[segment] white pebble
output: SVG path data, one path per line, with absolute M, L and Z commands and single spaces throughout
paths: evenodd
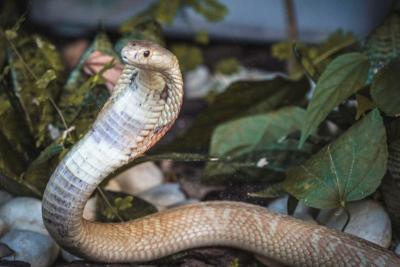
M 391 222 L 389 216 L 380 204 L 371 200 L 362 200 L 360 201 L 348 203 L 348 210 L 351 218 L 345 229 L 346 232 L 372 242 L 383 247 L 388 248 L 391 242 L 392 234 Z M 344 212 L 337 214 L 337 210 L 322 210 L 317 219 L 318 222 L 331 228 L 341 230 L 345 224 L 347 217 L 346 213 Z
M 159 185 L 163 182 L 164 178 L 163 174 L 156 164 L 152 162 L 146 162 L 133 167 L 122 173 L 110 181 L 105 188 L 107 190 L 127 193 L 125 194 L 135 195 L 148 190 Z
M 74 255 L 63 249 L 61 249 L 61 255 L 64 260 L 70 263 L 70 262 L 77 261 L 82 261 L 83 259 Z
M 1 242 L 5 244 L 11 249 L 15 252 L 15 256 L 9 256 L 3 259 L 10 260 L 16 260 L 28 262 L 31 264 L 31 267 L 47 267 L 52 265 L 52 264 L 58 256 L 60 250 L 56 243 L 52 240 L 49 236 L 25 230 L 11 230 L 0 239 Z
M 167 183 L 153 188 L 149 190 L 138 195 L 138 196 L 156 206 L 158 210 L 162 210 L 170 206 L 172 206 L 182 202 L 186 200 L 184 193 L 180 189 L 179 184 L 173 183 Z
M 0 207 L 0 216 L 8 226 L 10 229 L 14 229 L 27 230 L 37 232 L 43 234 L 48 234 L 43 223 L 42 217 L 42 213 L 41 202 L 37 199 L 26 197 L 16 197 L 6 203 Z
M 400 243 L 396 245 L 394 252 L 398 255 L 400 256 Z

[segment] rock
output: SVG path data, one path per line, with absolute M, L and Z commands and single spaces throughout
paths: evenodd
M 82 261 L 83 259 L 74 255 L 63 249 L 61 249 L 61 255 L 64 260 L 70 263 L 70 262 L 77 261 Z
M 158 210 L 162 210 L 170 206 L 176 205 L 179 203 L 183 202 L 187 199 L 184 194 L 180 189 L 179 184 L 175 183 L 166 183 L 168 184 L 163 184 L 146 191 L 138 195 L 138 196 L 156 206 Z
M 362 200 L 360 201 L 348 203 L 348 210 L 350 214 L 350 220 L 344 232 L 363 238 L 383 247 L 388 248 L 391 242 L 392 231 L 390 218 L 382 206 L 377 202 L 370 200 Z M 341 230 L 345 224 L 347 219 L 347 214 L 343 211 L 338 214 L 337 210 L 334 209 L 330 210 L 322 210 L 317 219 L 319 223 L 334 229 Z
M 59 252 L 59 248 L 53 240 L 49 236 L 30 231 L 13 229 L 3 236 L 0 241 L 4 243 L 8 246 L 15 252 L 15 256 L 9 256 L 4 259 L 9 260 L 18 260 L 28 262 L 30 263 L 32 267 L 44 267 L 51 266 L 52 264 L 58 256 Z
M 134 195 L 141 193 L 161 184 L 164 180 L 164 176 L 160 169 L 152 162 L 146 162 L 133 167 L 122 173 L 110 181 L 105 188 L 106 190 L 118 192 L 122 192 L 127 194 Z
M 205 96 L 208 92 L 211 87 L 211 76 L 208 68 L 204 65 L 199 65 L 199 66 L 192 70 L 187 72 L 185 75 L 185 89 L 186 97 L 189 99 L 201 98 Z
M 41 201 L 33 198 L 25 197 L 18 197 L 9 201 L 0 207 L 0 218 L 2 218 L 7 226 L 11 229 L 27 230 L 44 234 L 48 234 L 43 223 L 42 216 Z
M 312 223 L 316 223 L 311 215 L 309 214 L 310 208 L 305 205 L 303 201 L 299 201 L 297 206 L 294 212 L 293 217 Z M 287 207 L 288 195 L 282 197 L 280 197 L 270 202 L 267 208 L 277 213 L 287 215 Z
M 93 196 L 95 197 L 90 198 L 87 202 L 84 208 L 83 214 L 83 218 L 90 221 L 95 221 L 96 219 L 96 214 L 97 200 L 97 196 Z
M 396 245 L 394 252 L 398 255 L 400 256 L 400 243 Z
M 0 190 L 0 206 L 4 204 L 10 200 L 12 199 L 12 195 L 6 191 L 2 190 Z

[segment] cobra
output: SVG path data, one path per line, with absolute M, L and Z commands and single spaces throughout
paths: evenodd
M 378 246 L 354 236 L 273 213 L 262 207 L 245 203 L 224 201 L 206 202 L 174 208 L 128 222 L 120 223 L 103 223 L 86 221 L 82 216 L 85 203 L 102 180 L 117 168 L 140 156 L 158 141 L 168 130 L 176 119 L 182 103 L 183 93 L 183 83 L 177 58 L 170 52 L 157 44 L 145 41 L 133 41 L 124 47 L 121 53 L 125 67 L 112 95 L 99 114 L 91 129 L 69 152 L 59 164 L 51 177 L 44 194 L 42 207 L 44 223 L 49 232 L 59 245 L 69 251 L 86 259 L 105 262 L 142 262 L 157 259 L 180 251 L 198 247 L 213 246 L 226 246 L 246 250 L 258 255 L 292 266 L 400 266 L 400 260 L 395 254 Z

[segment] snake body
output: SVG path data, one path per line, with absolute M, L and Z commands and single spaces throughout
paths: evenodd
M 85 221 L 82 217 L 85 204 L 101 181 L 116 168 L 140 156 L 160 139 L 168 130 L 177 117 L 182 102 L 183 92 L 183 84 L 178 61 L 172 53 L 160 46 L 146 41 L 131 41 L 121 52 L 125 67 L 112 96 L 103 108 L 91 129 L 71 150 L 58 165 L 46 188 L 43 199 L 43 217 L 46 228 L 59 245 L 77 255 L 94 261 L 113 262 L 140 262 L 152 260 L 184 250 L 197 247 L 212 246 L 226 246 L 238 248 L 293 266 L 400 266 L 400 259 L 390 251 L 356 237 L 284 216 L 275 214 L 260 206 L 236 202 L 204 202 L 171 209 L 129 222 L 109 224 Z

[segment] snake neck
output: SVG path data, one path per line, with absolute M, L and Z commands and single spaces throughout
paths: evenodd
M 70 250 L 77 253 L 82 249 L 76 246 L 84 237 L 84 228 L 83 211 L 85 204 L 101 181 L 119 167 L 131 161 L 154 145 L 169 129 L 177 117 L 182 101 L 183 93 L 182 89 L 183 85 L 179 69 L 174 68 L 161 72 L 157 72 L 150 70 L 138 70 L 132 66 L 126 65 L 115 87 L 115 91 L 103 108 L 91 129 L 70 151 L 60 163 L 51 177 L 44 193 L 43 202 L 43 217 L 45 225 L 49 232 L 58 243 Z

